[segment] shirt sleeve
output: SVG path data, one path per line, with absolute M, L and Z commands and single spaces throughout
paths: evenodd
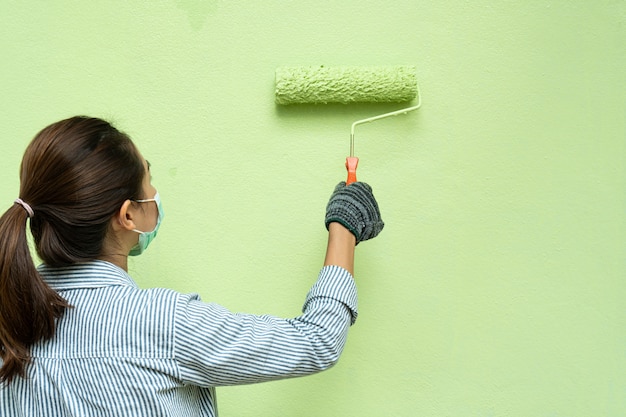
M 357 296 L 355 283 L 349 272 L 337 266 L 326 266 L 320 272 L 318 279 L 307 295 L 303 308 L 303 314 L 295 318 L 287 319 L 270 316 L 233 313 L 218 304 L 201 302 L 197 295 L 180 296 L 175 317 L 175 355 L 179 368 L 181 380 L 186 383 L 207 387 L 253 383 L 302 376 L 315 373 L 333 366 L 338 360 L 344 347 L 349 327 L 355 322 L 357 315 Z

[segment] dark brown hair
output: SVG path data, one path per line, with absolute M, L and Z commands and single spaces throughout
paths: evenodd
M 109 229 L 110 221 L 125 200 L 142 198 L 142 182 L 145 172 L 142 159 L 129 137 L 104 120 L 79 116 L 57 122 L 40 131 L 26 149 L 21 165 L 19 198 L 31 207 L 34 213 L 29 223 L 38 255 L 45 264 L 56 267 L 97 259 L 101 254 L 105 237 Z M 26 225 L 29 215 L 25 207 L 15 204 L 0 217 L 0 356 L 3 362 L 0 371 L 0 382 L 10 383 L 15 376 L 25 376 L 25 369 L 30 360 L 29 347 L 39 341 L 51 338 L 55 332 L 56 321 L 70 305 L 46 284 L 36 269 L 28 247 Z

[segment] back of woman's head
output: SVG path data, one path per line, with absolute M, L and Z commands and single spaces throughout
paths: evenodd
M 0 381 L 10 382 L 17 375 L 23 376 L 30 357 L 28 348 L 37 341 L 54 336 L 55 321 L 68 306 L 65 300 L 46 285 L 37 271 L 30 254 L 25 227 L 29 218 L 36 249 L 43 262 L 51 266 L 63 266 L 96 259 L 102 255 L 103 245 L 113 217 L 126 199 L 142 199 L 142 182 L 145 172 L 142 159 L 130 138 L 105 121 L 97 118 L 74 117 L 50 125 L 37 134 L 27 148 L 22 161 L 20 177 L 20 203 L 10 207 L 0 219 L 0 355 L 2 362 Z

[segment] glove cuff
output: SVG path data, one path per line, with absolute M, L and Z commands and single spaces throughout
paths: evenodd
M 360 235 L 358 231 L 351 225 L 343 219 L 339 217 L 328 217 L 325 222 L 326 228 L 328 231 L 330 223 L 335 222 L 339 223 L 345 227 L 347 229 L 355 236 L 357 245 L 360 241 Z

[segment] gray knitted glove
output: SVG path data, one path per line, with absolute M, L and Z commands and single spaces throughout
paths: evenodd
M 341 224 L 349 230 L 355 235 L 357 244 L 362 241 L 374 238 L 380 233 L 384 226 L 379 210 L 378 205 L 373 195 L 371 187 L 367 184 L 362 182 L 355 182 L 346 187 L 345 182 L 341 182 L 336 187 L 327 205 L 325 221 L 327 230 L 330 223 L 337 222 Z

